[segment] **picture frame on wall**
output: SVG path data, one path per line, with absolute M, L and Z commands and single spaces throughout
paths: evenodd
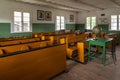
M 50 11 L 45 11 L 45 20 L 47 21 L 51 21 L 52 19 L 52 12 Z
M 37 20 L 44 20 L 45 16 L 45 11 L 41 10 L 37 10 Z
M 69 18 L 70 22 L 74 22 L 74 15 L 70 15 L 70 20 Z

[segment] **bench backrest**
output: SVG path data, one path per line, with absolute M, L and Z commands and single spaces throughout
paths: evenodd
M 8 46 L 0 47 L 0 54 L 7 53 L 11 53 L 15 52 L 22 51 L 26 50 L 39 48 L 48 46 L 49 45 L 49 41 L 42 41 L 38 42 L 35 42 L 23 44 L 14 45 Z

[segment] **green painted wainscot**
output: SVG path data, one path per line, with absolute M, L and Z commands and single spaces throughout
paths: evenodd
M 11 23 L 0 23 L 0 38 L 14 37 L 19 36 L 29 36 L 33 34 L 31 33 L 38 32 L 54 32 L 55 30 L 55 24 L 53 23 L 32 23 L 32 32 L 16 33 L 11 33 L 10 29 L 11 31 Z M 73 24 L 66 24 L 66 30 L 75 30 L 76 29 L 75 26 L 77 25 Z
M 76 30 L 76 24 L 66 24 L 66 30 Z
M 76 30 L 80 30 L 80 31 L 84 32 L 85 28 L 85 24 L 76 24 Z
M 31 34 L 31 32 L 23 33 L 11 33 L 10 29 L 11 31 L 11 23 L 0 23 L 0 38 L 15 37 L 16 36 L 30 36 Z
M 54 32 L 55 30 L 55 24 L 53 23 L 33 23 L 32 25 L 32 29 L 33 33 L 36 32 Z

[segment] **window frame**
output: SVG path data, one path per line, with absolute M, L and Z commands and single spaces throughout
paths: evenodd
M 120 14 L 113 14 L 111 15 L 110 16 L 110 22 L 109 31 L 120 31 L 120 24 L 119 26 L 120 20 Z M 112 22 L 111 17 L 112 15 L 116 15 L 117 17 L 117 29 L 115 30 L 110 29 L 112 28 L 112 26 L 111 28 L 112 24 L 111 20 Z
M 31 17 L 31 13 L 30 12 L 20 11 L 13 11 L 13 21 L 11 22 L 13 22 L 11 26 L 11 33 L 25 33 L 32 32 L 32 28 Z M 14 17 L 15 19 L 14 13 L 17 12 L 21 12 L 21 31 L 17 31 L 13 30 L 15 29 L 14 23 L 15 25 L 14 21 L 15 23 Z M 22 15 L 25 13 L 29 13 L 29 29 L 31 30 L 27 31 L 24 31 L 24 18 L 27 18 L 23 16 L 25 15 Z M 26 21 L 25 20 L 25 22 L 26 22 Z
M 95 27 L 97 24 L 97 17 L 95 16 L 89 16 L 87 17 L 86 18 L 86 29 L 91 30 L 92 30 L 94 26 L 92 26 L 92 25 L 94 21 L 91 19 L 94 17 L 96 18 L 95 23 L 96 21 Z M 90 29 L 87 28 L 88 27 L 87 24 L 88 26 L 87 21 L 88 23 L 87 18 L 90 18 L 90 22 L 89 26 L 90 24 Z
M 55 27 L 55 31 L 66 30 L 65 29 L 66 29 L 65 24 L 65 17 L 64 16 L 56 16 L 56 20 Z M 60 21 L 59 19 L 60 23 L 60 28 L 61 29 L 57 30 L 57 19 L 58 21 L 57 17 L 60 17 Z M 64 26 L 64 28 L 63 30 L 61 25 L 63 24 L 61 24 L 62 22 L 61 18 L 63 17 L 64 18 L 64 22 L 63 20 Z

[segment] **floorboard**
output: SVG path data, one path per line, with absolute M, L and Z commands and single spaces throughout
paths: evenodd
M 112 58 L 108 58 L 106 62 L 106 63 L 105 67 L 104 65 L 102 65 L 101 61 L 99 61 L 93 60 L 86 64 L 83 64 L 75 62 L 71 60 L 67 60 L 67 67 L 69 71 L 68 73 L 63 73 L 59 75 L 52 79 L 55 80 L 120 80 L 120 46 L 117 46 L 116 48 L 117 60 L 116 65 L 114 64 Z

